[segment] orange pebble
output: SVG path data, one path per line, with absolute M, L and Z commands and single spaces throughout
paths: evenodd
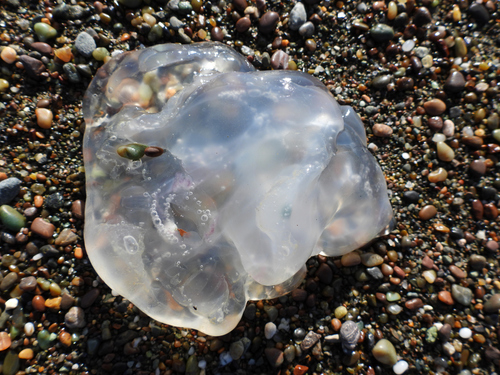
M 61 47 L 63 48 L 56 49 L 54 53 L 57 58 L 66 63 L 72 60 L 73 56 L 72 52 L 70 47 Z
M 42 196 L 40 195 L 35 195 L 34 200 L 34 204 L 36 208 L 38 208 L 42 207 L 44 200 Z
M 3 351 L 7 349 L 11 346 L 11 339 L 8 333 L 6 332 L 0 332 L 0 351 Z
M 21 359 L 29 360 L 32 359 L 34 354 L 32 349 L 26 348 L 28 349 L 23 349 L 20 353 L 19 351 L 18 357 Z
M 37 125 L 44 129 L 48 129 L 52 126 L 53 114 L 51 110 L 44 108 L 38 108 L 34 111 L 37 119 Z
M 59 341 L 64 345 L 69 347 L 72 344 L 71 339 L 71 334 L 65 331 L 62 331 L 59 335 Z
M 76 247 L 74 251 L 74 254 L 77 259 L 82 259 L 83 257 L 83 251 L 81 247 Z

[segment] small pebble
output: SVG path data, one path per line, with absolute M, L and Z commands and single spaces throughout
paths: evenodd
M 468 339 L 471 337 L 472 337 L 472 332 L 470 328 L 464 327 L 459 330 L 459 336 L 462 338 L 467 340 Z
M 272 367 L 277 368 L 281 366 L 283 364 L 284 360 L 284 355 L 282 351 L 276 348 L 267 348 L 264 350 L 266 358 Z
M 22 228 L 26 225 L 26 218 L 14 208 L 8 205 L 2 205 L 0 208 L 0 220 L 4 227 L 15 232 L 19 231 Z
M 18 306 L 19 302 L 20 301 L 16 298 L 9 298 L 5 303 L 5 308 L 6 310 L 10 310 L 14 309 Z
M 400 360 L 393 366 L 393 370 L 396 375 L 400 375 L 405 373 L 408 370 L 409 366 L 408 362 L 404 360 Z
M 35 114 L 37 119 L 37 125 L 42 128 L 45 129 L 50 129 L 52 125 L 53 118 L 53 114 L 51 110 L 50 109 L 42 108 L 38 108 L 35 110 Z
M 0 54 L 0 57 L 5 63 L 10 64 L 14 63 L 16 61 L 17 55 L 16 51 L 11 47 L 8 46 L 4 48 Z
M 8 333 L 6 332 L 0 332 L 0 351 L 3 351 L 7 349 L 11 346 L 11 339 Z
M 273 338 L 277 331 L 277 329 L 276 325 L 272 322 L 268 322 L 265 326 L 265 338 L 269 340 Z
M 372 354 L 374 355 L 375 359 L 383 364 L 391 366 L 395 365 L 397 362 L 397 354 L 395 349 L 393 345 L 388 339 L 382 339 L 377 342 L 372 350 Z
M 428 115 L 433 116 L 437 116 L 442 114 L 446 109 L 446 105 L 442 100 L 438 99 L 433 99 L 424 103 L 424 108 Z
M 500 309 L 500 293 L 498 293 L 493 295 L 484 303 L 483 307 L 483 311 L 488 314 L 498 314 Z
M 378 124 L 373 125 L 372 130 L 374 135 L 378 137 L 389 137 L 392 135 L 393 131 L 393 129 L 389 126 L 384 124 L 376 123 Z
M 288 24 L 290 29 L 293 30 L 298 30 L 307 20 L 307 14 L 304 6 L 302 2 L 297 2 L 290 12 L 290 19 Z
M 65 315 L 65 319 L 66 327 L 69 329 L 83 328 L 86 324 L 85 319 L 85 314 L 82 308 L 73 305 Z
M 268 11 L 262 15 L 259 21 L 259 31 L 266 34 L 274 32 L 275 29 L 280 17 L 278 13 L 272 11 Z
M 55 226 L 52 224 L 46 221 L 41 218 L 37 218 L 32 222 L 31 227 L 31 231 L 36 234 L 44 238 L 51 238 L 55 230 Z
M 452 293 L 453 299 L 464 306 L 469 306 L 473 298 L 473 294 L 471 290 L 471 289 L 456 284 L 452 284 Z
M 376 41 L 381 43 L 386 42 L 390 40 L 394 37 L 394 29 L 390 26 L 385 24 L 379 23 L 378 23 L 370 29 L 370 33 L 373 39 Z
M 435 216 L 437 213 L 437 209 L 432 205 L 425 205 L 419 212 L 419 218 L 422 220 L 428 220 Z

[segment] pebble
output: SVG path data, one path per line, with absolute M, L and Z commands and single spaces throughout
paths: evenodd
M 379 23 L 378 23 L 370 29 L 370 33 L 373 39 L 376 41 L 381 43 L 386 42 L 390 40 L 394 37 L 394 29 L 390 26 L 385 24 Z
M 491 220 L 495 220 L 498 216 L 498 209 L 495 204 L 490 203 L 483 205 L 484 211 L 484 217 Z
M 52 125 L 53 115 L 52 111 L 50 109 L 44 108 L 38 108 L 35 110 L 35 114 L 37 119 L 37 124 L 40 128 L 45 129 L 50 129 Z
M 438 142 L 437 145 L 437 150 L 438 158 L 442 161 L 448 162 L 452 161 L 455 157 L 455 153 L 454 153 L 453 149 L 444 142 Z
M 0 284 L 0 290 L 3 291 L 7 291 L 9 290 L 17 283 L 18 279 L 18 274 L 14 272 L 10 272 L 5 276 L 4 276 Z
M 469 265 L 471 269 L 476 270 L 481 270 L 486 266 L 487 262 L 485 257 L 481 255 L 473 254 L 469 257 Z
M 341 258 L 341 263 L 343 267 L 350 267 L 358 265 L 361 263 L 361 258 L 358 252 L 349 252 L 351 253 L 344 254 Z
M 360 255 L 362 264 L 367 267 L 373 267 L 381 265 L 384 261 L 383 257 L 378 254 L 374 253 L 361 253 Z
M 473 298 L 473 294 L 471 290 L 468 288 L 456 284 L 452 284 L 452 293 L 453 299 L 464 306 L 469 306 Z
M 44 238 L 51 238 L 55 230 L 55 226 L 52 224 L 46 221 L 41 218 L 36 218 L 32 223 L 30 228 L 32 232 Z
M 486 172 L 486 165 L 484 161 L 482 160 L 475 160 L 471 162 L 469 166 L 471 174 L 475 175 L 476 176 L 483 176 Z
M 447 137 L 453 137 L 455 133 L 455 124 L 450 120 L 445 120 L 443 126 L 442 130 L 443 134 Z
M 275 29 L 280 17 L 278 13 L 272 11 L 268 11 L 262 15 L 259 21 L 259 30 L 263 33 L 268 34 L 274 32 Z
M 11 346 L 11 339 L 8 333 L 6 332 L 0 332 L 0 351 L 3 351 L 7 349 Z
M 42 22 L 39 22 L 34 25 L 34 30 L 36 34 L 41 42 L 45 42 L 57 36 L 57 30 L 55 29 L 51 26 L 47 24 Z
M 268 361 L 272 367 L 277 368 L 281 366 L 283 364 L 284 360 L 284 355 L 282 351 L 276 348 L 266 348 L 264 352 L 266 357 Z
M 426 270 L 422 272 L 422 276 L 429 284 L 433 284 L 435 281 L 437 277 L 437 275 L 435 271 L 433 270 Z
M 33 358 L 34 354 L 33 350 L 29 348 L 27 348 L 22 350 L 21 350 L 18 355 L 20 359 L 29 360 Z
M 247 6 L 247 4 L 246 0 L 233 0 L 232 2 L 236 10 L 240 11 L 244 11 Z
M 43 296 L 37 295 L 33 297 L 32 301 L 32 305 L 35 310 L 41 312 L 45 311 L 46 308 L 45 303 L 45 298 L 44 300 Z
M 29 337 L 32 336 L 35 330 L 34 324 L 31 322 L 29 322 L 25 324 L 24 329 L 25 334 Z
M 437 213 L 437 208 L 432 205 L 425 205 L 419 212 L 419 218 L 422 220 L 428 220 L 434 217 Z
M 480 26 L 483 26 L 487 24 L 490 18 L 489 12 L 488 11 L 484 6 L 484 5 L 477 3 L 473 2 L 469 8 L 469 12 L 471 15 Z
M 301 36 L 305 38 L 309 38 L 313 35 L 315 31 L 315 27 L 313 23 L 311 21 L 307 21 L 301 26 L 300 27 L 298 31 Z
M 400 360 L 393 366 L 393 370 L 396 375 L 400 375 L 405 373 L 408 370 L 409 366 L 408 362 L 404 360 Z
M 372 81 L 372 85 L 374 88 L 382 90 L 383 89 L 387 89 L 387 86 L 392 82 L 393 78 L 393 76 L 391 75 L 384 75 L 386 74 L 375 77 Z
M 69 329 L 83 328 L 86 324 L 85 319 L 85 314 L 82 308 L 73 305 L 65 315 L 65 319 L 66 327 Z
M 5 63 L 10 64 L 14 63 L 16 60 L 17 56 L 17 52 L 11 47 L 7 46 L 1 51 L 0 56 L 0 57 Z
M 297 2 L 293 8 L 290 13 L 290 19 L 288 24 L 290 29 L 293 30 L 298 30 L 307 20 L 307 14 L 304 6 L 302 2 Z
M 470 328 L 464 327 L 459 330 L 459 336 L 462 338 L 467 340 L 468 339 L 472 337 L 472 330 Z
M 236 30 L 241 33 L 245 32 L 249 29 L 251 25 L 251 21 L 249 17 L 242 17 L 236 22 L 235 27 Z
M 419 309 L 420 308 L 424 306 L 423 301 L 419 298 L 414 298 L 405 302 L 405 307 L 411 310 Z
M 19 56 L 19 58 L 24 68 L 27 75 L 34 79 L 39 79 L 40 75 L 46 70 L 45 65 L 39 60 L 35 58 L 31 57 L 27 55 L 23 55 Z
M 433 116 L 437 116 L 442 114 L 446 109 L 446 105 L 442 100 L 438 99 L 433 99 L 424 103 L 424 108 L 428 115 Z
M 71 244 L 77 241 L 78 240 L 78 236 L 71 229 L 67 228 L 64 228 L 57 237 L 55 241 L 55 245 L 60 246 L 66 246 Z
M 340 331 L 340 337 L 344 351 L 347 353 L 355 349 L 358 343 L 361 334 L 360 330 L 358 326 L 355 322 L 351 321 L 347 321 L 342 324 Z
M 96 43 L 93 37 L 86 32 L 84 31 L 80 33 L 79 33 L 75 41 L 74 46 L 77 52 L 83 56 L 89 58 L 97 47 Z
M 451 293 L 448 291 L 440 291 L 438 294 L 438 300 L 448 305 L 454 305 L 454 302 Z
M 42 54 L 47 55 L 51 55 L 53 50 L 52 48 L 49 44 L 42 42 L 35 42 L 31 44 L 31 48 Z
M 393 129 L 389 126 L 384 124 L 376 123 L 378 124 L 374 124 L 372 128 L 373 134 L 378 137 L 389 137 L 392 135 L 393 131 Z
M 432 17 L 430 11 L 425 7 L 420 7 L 415 10 L 415 11 L 413 15 L 413 19 L 414 23 L 418 26 L 422 26 L 427 24 L 431 22 L 432 21 Z
M 3 364 L 3 375 L 13 375 L 17 373 L 19 371 L 20 365 L 19 357 L 18 356 L 14 350 L 10 350 L 7 354 L 4 359 Z
M 312 331 L 309 331 L 301 343 L 300 346 L 303 351 L 306 351 L 310 349 L 318 342 L 321 337 L 321 335 L 316 333 Z
M 20 188 L 22 181 L 17 178 L 11 177 L 0 181 L 0 205 L 4 205 L 9 203 L 19 194 Z
M 95 288 L 86 293 L 80 300 L 80 306 L 84 309 L 85 309 L 93 305 L 94 303 L 100 295 L 100 290 L 96 288 Z
M 452 71 L 445 82 L 444 87 L 445 90 L 451 92 L 456 93 L 460 92 L 464 89 L 466 82 L 464 77 L 462 73 L 458 71 Z
M 335 318 L 340 319 L 342 319 L 347 313 L 347 308 L 344 306 L 338 306 L 335 310 L 334 312 Z
M 16 298 L 9 298 L 5 303 L 5 310 L 10 310 L 14 309 L 18 306 L 19 302 L 20 301 Z
M 270 340 L 271 339 L 273 338 L 277 331 L 277 329 L 276 325 L 272 322 L 267 322 L 264 328 L 264 330 L 266 339 Z
M 271 65 L 274 70 L 282 69 L 286 69 L 288 68 L 288 64 L 290 59 L 288 54 L 282 50 L 278 50 L 273 53 L 273 54 L 271 58 Z
M 500 309 L 500 293 L 496 293 L 498 294 L 494 294 L 484 303 L 483 307 L 483 311 L 488 314 L 498 314 Z
M 0 220 L 4 227 L 15 232 L 19 231 L 19 230 L 25 226 L 26 222 L 26 218 L 14 208 L 8 205 L 2 205 L 0 208 Z
M 388 339 L 382 339 L 377 342 L 372 350 L 372 353 L 376 360 L 386 365 L 393 366 L 397 363 L 397 356 L 396 351 L 393 345 Z
M 428 180 L 433 183 L 442 182 L 446 180 L 448 176 L 448 175 L 447 171 L 443 168 L 442 169 L 441 167 L 436 170 L 431 172 L 428 176 Z

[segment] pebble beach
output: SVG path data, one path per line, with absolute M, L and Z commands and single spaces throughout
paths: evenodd
M 3 0 L 0 4 L 0 369 L 3 374 L 138 374 L 142 375 L 263 374 L 297 375 L 314 374 L 497 374 L 500 370 L 499 170 L 500 136 L 500 5 L 497 1 L 447 0 L 350 1 L 196 0 L 133 0 L 82 2 Z M 98 276 L 87 258 L 84 239 L 85 173 L 82 154 L 82 140 L 85 129 L 81 103 L 87 87 L 100 67 L 118 53 L 165 43 L 197 43 L 210 40 L 224 43 L 244 55 L 259 70 L 284 69 L 305 71 L 322 81 L 340 105 L 351 105 L 365 124 L 369 147 L 385 174 L 396 223 L 390 233 L 349 254 L 334 258 L 318 256 L 307 261 L 307 277 L 297 289 L 277 299 L 249 302 L 237 328 L 222 337 L 212 337 L 192 329 L 175 327 L 152 320 L 124 297 L 115 294 Z

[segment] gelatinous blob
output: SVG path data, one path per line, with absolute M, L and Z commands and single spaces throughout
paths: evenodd
M 339 106 L 321 82 L 305 73 L 286 71 L 257 72 L 239 53 L 217 42 L 189 45 L 161 45 L 116 56 L 99 70 L 87 92 L 83 110 L 87 125 L 84 142 L 84 153 L 87 181 L 85 240 L 90 260 L 100 276 L 110 287 L 130 300 L 151 317 L 172 325 L 195 328 L 212 335 L 224 335 L 237 325 L 248 300 L 274 298 L 292 290 L 303 280 L 306 260 L 316 254 L 341 255 L 363 245 L 386 230 L 392 218 L 384 176 L 374 158 L 367 149 L 363 123 L 350 107 Z

